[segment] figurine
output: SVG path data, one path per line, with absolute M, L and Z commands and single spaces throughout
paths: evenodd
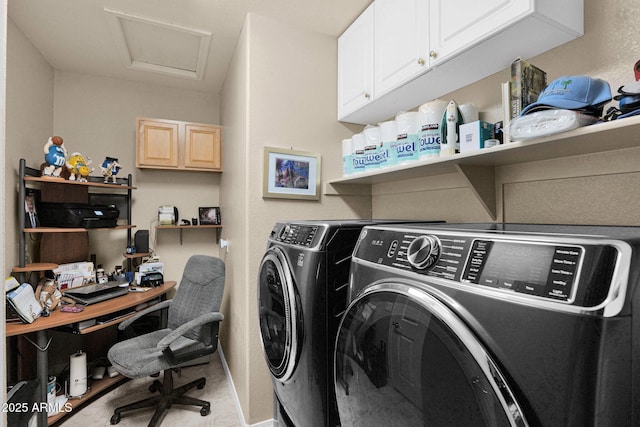
M 104 183 L 108 183 L 110 177 L 115 185 L 116 183 L 116 176 L 120 169 L 120 166 L 117 158 L 106 157 L 101 166 L 104 178 Z
M 59 303 L 62 297 L 62 295 L 59 289 L 56 281 L 50 278 L 44 277 L 40 279 L 35 292 L 35 296 L 42 306 L 44 317 L 49 316 Z
M 88 157 L 86 161 L 82 154 L 78 152 L 73 152 L 69 158 L 66 162 L 66 166 L 70 173 L 69 180 L 73 181 L 77 179 L 78 182 L 86 182 L 89 180 L 87 178 L 94 169 L 89 167 L 94 163 Z
M 52 136 L 45 145 L 44 148 L 46 166 L 43 171 L 43 176 L 60 177 L 60 174 L 64 165 L 67 154 L 66 148 L 64 146 L 62 137 L 57 136 Z

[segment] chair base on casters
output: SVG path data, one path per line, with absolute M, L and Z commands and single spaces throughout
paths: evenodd
M 184 396 L 185 393 L 195 387 L 199 389 L 203 389 L 207 380 L 203 377 L 189 383 L 174 389 L 173 384 L 172 370 L 168 369 L 164 371 L 164 384 L 157 380 L 154 381 L 148 389 L 152 392 L 160 391 L 160 394 L 140 401 L 117 408 L 111 418 L 110 423 L 113 425 L 119 423 L 122 413 L 127 411 L 151 407 L 157 408 L 148 426 L 153 427 L 157 426 L 165 412 L 174 404 L 201 406 L 200 415 L 205 416 L 210 413 L 210 403 L 206 401 L 194 398 L 188 396 Z

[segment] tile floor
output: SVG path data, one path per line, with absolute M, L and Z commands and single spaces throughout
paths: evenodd
M 183 368 L 180 374 L 174 373 L 174 383 L 177 387 L 201 376 L 206 376 L 206 387 L 201 390 L 194 388 L 187 394 L 194 397 L 210 401 L 211 405 L 211 412 L 208 416 L 202 417 L 199 412 L 199 408 L 175 405 L 167 412 L 162 421 L 161 426 L 218 427 L 239 427 L 243 426 L 236 409 L 231 389 L 228 382 L 218 353 L 214 353 L 209 364 Z M 148 388 L 154 379 L 150 377 L 133 379 L 123 384 L 89 404 L 82 407 L 69 417 L 64 418 L 58 425 L 65 427 L 110 426 L 110 419 L 116 407 L 142 399 L 150 394 Z M 137 427 L 147 426 L 153 414 L 153 409 L 145 409 L 131 412 L 122 416 L 119 427 Z

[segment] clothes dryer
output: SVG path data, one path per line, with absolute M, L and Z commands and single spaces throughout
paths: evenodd
M 268 239 L 267 248 L 260 265 L 258 281 L 258 301 L 261 338 L 266 361 L 272 377 L 275 396 L 275 419 L 279 426 L 322 427 L 339 425 L 333 382 L 333 348 L 338 324 L 346 308 L 351 256 L 362 227 L 382 222 L 374 220 L 333 220 L 329 221 L 304 221 L 278 222 L 273 228 Z
M 431 225 L 377 225 L 364 228 L 355 249 L 351 269 L 348 307 L 338 329 L 335 360 L 335 388 L 342 426 L 562 426 L 640 426 L 640 296 L 638 292 L 640 228 L 493 224 Z

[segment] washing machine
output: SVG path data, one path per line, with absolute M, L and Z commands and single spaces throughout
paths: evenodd
M 278 426 L 316 427 L 339 426 L 333 383 L 333 348 L 338 324 L 346 308 L 351 255 L 363 227 L 381 222 L 374 220 L 333 220 L 329 221 L 301 221 L 279 222 L 274 226 L 268 239 L 267 248 L 259 267 L 258 290 L 259 324 L 264 355 L 273 381 L 275 399 L 274 417 Z
M 351 266 L 348 305 L 337 332 L 335 362 L 335 387 L 339 416 L 343 426 L 430 426 L 434 427 L 465 426 L 640 426 L 640 304 L 638 287 L 640 228 L 510 224 L 411 225 L 365 226 L 355 248 Z

